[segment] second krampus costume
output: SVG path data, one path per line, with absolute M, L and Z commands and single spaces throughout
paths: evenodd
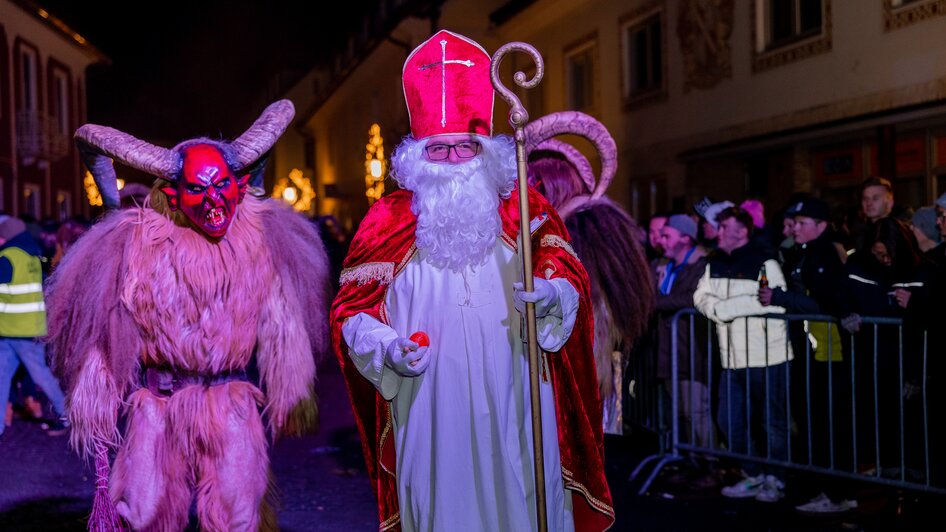
M 109 213 L 73 246 L 53 275 L 48 298 L 51 352 L 67 390 L 72 446 L 85 455 L 97 454 L 97 466 L 106 460 L 105 449 L 117 450 L 109 482 L 110 502 L 134 529 L 184 530 L 191 502 L 196 492 L 198 517 L 204 530 L 251 530 L 275 528 L 275 516 L 269 503 L 270 478 L 264 417 L 273 436 L 300 432 L 318 421 L 315 393 L 316 356 L 327 347 L 328 262 L 315 226 L 279 202 L 245 195 L 251 177 L 261 171 L 266 155 L 293 117 L 293 104 L 284 100 L 271 105 L 248 131 L 231 143 L 197 138 L 168 149 L 154 146 L 111 128 L 86 124 L 76 132 L 76 142 L 108 205 L 119 205 L 111 158 L 159 177 L 145 205 Z M 245 373 L 254 359 L 259 371 L 259 387 Z M 119 418 L 125 415 L 125 433 L 120 435 Z M 90 527 L 101 526 L 94 514 Z
M 655 288 L 641 243 L 637 239 L 639 228 L 627 211 L 603 195 L 617 170 L 617 150 L 614 140 L 603 124 L 589 115 L 575 111 L 562 111 L 541 117 L 525 126 L 526 150 L 529 154 L 529 182 L 545 196 L 561 216 L 572 240 L 573 248 L 588 272 L 594 319 L 594 350 L 599 391 L 603 404 L 603 428 L 605 433 L 623 434 L 622 383 L 632 348 L 647 332 L 648 322 L 655 306 Z M 594 148 L 600 160 L 600 176 L 596 179 L 591 163 L 576 147 L 555 137 L 568 134 L 586 138 Z

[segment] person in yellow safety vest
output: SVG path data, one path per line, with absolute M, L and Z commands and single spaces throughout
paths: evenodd
M 20 363 L 24 365 L 34 382 L 43 390 L 59 418 L 44 426 L 50 435 L 64 434 L 69 428 L 65 416 L 65 398 L 57 380 L 46 363 L 45 346 L 38 339 L 47 333 L 42 271 L 40 259 L 40 248 L 28 231 L 24 222 L 18 218 L 0 215 L 0 399 L 4 405 L 8 401 L 11 382 Z M 6 428 L 0 423 L 0 435 Z

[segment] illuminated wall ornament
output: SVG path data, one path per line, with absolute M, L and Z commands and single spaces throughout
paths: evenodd
M 86 193 L 89 204 L 94 207 L 103 205 L 102 197 L 91 173 L 86 171 L 83 181 L 83 185 Z M 118 190 L 122 190 L 125 185 L 125 180 L 118 178 L 120 179 L 116 179 L 116 185 Z
M 89 204 L 92 206 L 102 206 L 102 198 L 95 183 L 91 173 L 87 171 L 83 180 L 83 184 Z
M 293 207 L 295 211 L 304 212 L 309 212 L 312 206 L 312 201 L 316 195 L 311 183 L 310 179 L 305 177 L 300 169 L 295 168 L 289 172 L 288 177 L 279 179 L 274 185 L 272 197 L 282 200 Z
M 384 192 L 384 182 L 387 165 L 384 154 L 383 139 L 380 132 L 380 126 L 376 123 L 369 128 L 369 140 L 366 146 L 365 176 L 366 194 L 369 205 L 381 197 Z

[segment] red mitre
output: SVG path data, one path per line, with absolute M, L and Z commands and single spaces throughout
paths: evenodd
M 439 134 L 472 133 L 488 136 L 492 136 L 493 89 L 490 78 L 490 57 L 479 44 L 465 37 L 442 29 L 415 49 L 406 60 L 402 73 L 403 86 L 413 138 L 420 139 Z

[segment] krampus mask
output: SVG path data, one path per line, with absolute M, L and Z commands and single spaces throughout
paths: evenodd
M 119 208 L 120 202 L 112 159 L 162 179 L 168 183 L 160 187 L 167 198 L 167 205 L 171 210 L 179 211 L 199 230 L 212 239 L 221 238 L 226 234 L 239 203 L 243 199 L 250 181 L 256 181 L 264 170 L 269 151 L 294 117 L 294 107 L 289 100 L 280 100 L 270 105 L 245 133 L 232 142 L 215 141 L 207 138 L 192 139 L 181 143 L 171 149 L 156 146 L 109 127 L 87 124 L 77 130 L 75 137 L 83 161 L 92 173 L 106 208 Z

